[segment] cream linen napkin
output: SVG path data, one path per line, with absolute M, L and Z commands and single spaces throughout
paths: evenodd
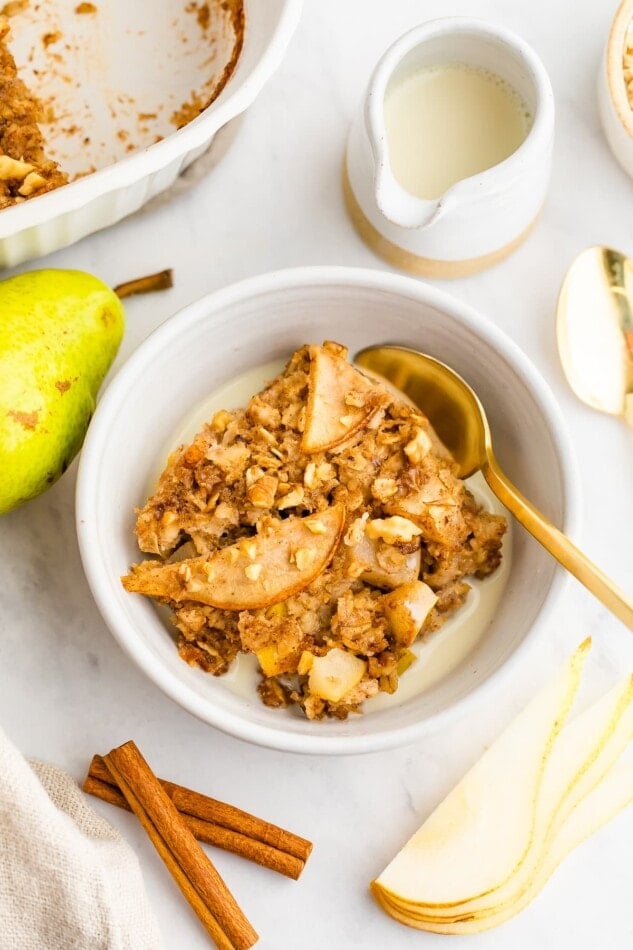
M 118 832 L 89 807 L 82 792 L 72 778 L 57 767 L 39 762 L 27 763 L 0 728 L 0 950 L 159 950 L 162 944 L 157 925 L 147 899 L 137 858 Z

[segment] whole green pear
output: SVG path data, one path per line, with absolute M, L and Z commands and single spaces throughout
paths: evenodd
M 39 270 L 25 273 L 0 282 L 0 514 L 5 513 L 46 490 L 60 477 L 81 447 L 94 408 L 99 387 L 117 352 L 124 330 L 124 310 L 116 294 L 99 279 L 87 273 L 70 270 Z

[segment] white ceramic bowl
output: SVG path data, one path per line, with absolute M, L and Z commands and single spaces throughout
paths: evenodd
M 633 178 L 633 112 L 628 100 L 623 70 L 623 61 L 627 31 L 633 19 L 633 0 L 622 0 L 613 20 L 605 48 L 599 72 L 598 83 L 598 97 L 599 109 L 603 127 L 607 140 L 614 155 L 626 172 Z
M 243 47 L 234 71 L 217 99 L 196 118 L 177 131 L 170 116 L 198 90 L 204 96 L 205 82 L 218 66 L 212 59 L 227 55 L 222 45 L 214 51 L 209 36 L 196 22 L 196 7 L 181 0 L 133 0 L 102 0 L 95 15 L 75 16 L 73 3 L 50 0 L 12 16 L 11 47 L 25 82 L 48 104 L 51 100 L 58 117 L 55 127 L 43 130 L 53 153 L 72 174 L 95 166 L 97 170 L 63 187 L 0 213 L 0 266 L 9 266 L 58 250 L 133 213 L 153 197 L 171 186 L 180 173 L 210 147 L 217 131 L 248 108 L 280 64 L 300 17 L 301 0 L 244 0 L 245 26 Z M 46 48 L 41 39 L 46 32 L 61 38 Z M 81 135 L 88 135 L 91 141 L 83 147 Z M 138 146 L 132 153 L 125 150 L 131 145 Z
M 257 695 L 245 699 L 228 690 L 221 680 L 188 666 L 179 658 L 167 625 L 148 599 L 125 592 L 118 578 L 140 557 L 133 531 L 134 510 L 146 497 L 150 475 L 164 456 L 166 443 L 190 412 L 215 388 L 253 366 L 286 357 L 302 343 L 333 338 L 348 345 L 352 353 L 369 344 L 390 341 L 414 346 L 443 359 L 470 381 L 488 411 L 499 459 L 523 491 L 558 525 L 573 533 L 578 499 L 570 444 L 558 409 L 545 383 L 517 346 L 473 310 L 437 289 L 406 277 L 362 269 L 323 267 L 283 271 L 250 279 L 203 298 L 166 322 L 140 346 L 112 383 L 98 406 L 81 457 L 77 493 L 77 526 L 84 568 L 99 608 L 116 639 L 146 674 L 175 701 L 208 723 L 241 738 L 282 750 L 331 754 L 379 750 L 415 740 L 467 708 L 504 673 L 518 669 L 528 643 L 545 623 L 562 579 L 552 558 L 519 528 L 514 532 L 512 566 L 500 609 L 475 651 L 444 680 L 409 702 L 345 721 L 310 722 L 286 710 L 273 710 L 262 705 Z

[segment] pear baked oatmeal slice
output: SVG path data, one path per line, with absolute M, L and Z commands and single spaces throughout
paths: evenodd
M 239 652 L 255 653 L 261 669 L 260 697 L 267 706 L 298 705 L 310 719 L 347 716 L 380 691 L 392 693 L 414 656 L 409 649 L 416 639 L 430 636 L 464 603 L 469 591 L 467 576 L 485 577 L 499 566 L 506 520 L 483 509 L 456 475 L 456 465 L 422 412 L 346 362 L 347 348 L 328 341 L 322 346 L 306 345 L 293 354 L 284 371 L 242 409 L 218 411 L 192 441 L 172 454 L 153 494 L 138 514 L 136 529 L 140 550 L 156 556 L 132 567 L 122 581 L 127 590 L 147 595 L 171 607 L 181 658 L 215 675 L 225 673 Z

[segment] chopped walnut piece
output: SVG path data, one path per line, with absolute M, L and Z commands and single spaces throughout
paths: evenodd
M 400 516 L 392 516 L 385 519 L 374 519 L 368 522 L 365 530 L 368 538 L 372 540 L 382 539 L 389 544 L 406 543 L 411 542 L 413 538 L 420 536 L 423 533 L 421 528 L 408 519 Z
M 364 537 L 366 525 L 369 518 L 369 513 L 365 512 L 361 517 L 355 519 L 350 525 L 344 539 L 344 543 L 349 546 L 354 546 L 360 543 Z
M 413 464 L 419 464 L 432 449 L 432 443 L 428 434 L 421 428 L 417 428 L 414 437 L 404 446 L 404 452 Z
M 249 416 L 256 422 L 268 429 L 276 428 L 280 425 L 281 415 L 278 409 L 267 404 L 256 396 L 250 403 L 247 411 Z
M 388 477 L 377 478 L 372 484 L 371 489 L 373 497 L 380 501 L 385 501 L 397 494 L 398 488 L 396 480 Z
M 226 522 L 227 524 L 236 525 L 239 523 L 239 513 L 237 509 L 225 502 L 221 502 L 215 509 L 215 517 L 220 521 Z
M 256 465 L 248 468 L 245 473 L 245 482 L 248 489 L 256 482 L 263 477 L 265 473 L 263 469 Z
M 272 508 L 279 483 L 279 479 L 273 476 L 267 475 L 263 475 L 247 489 L 247 496 L 252 505 L 256 508 L 265 509 Z
M 224 410 L 220 410 L 214 414 L 210 424 L 213 430 L 219 433 L 224 433 L 226 430 L 232 418 L 230 413 Z
M 304 472 L 304 484 L 306 488 L 311 491 L 317 489 L 334 477 L 335 473 L 333 465 L 327 462 L 317 463 L 310 461 L 307 465 Z
M 304 499 L 304 490 L 302 485 L 295 485 L 290 490 L 290 491 L 277 501 L 276 506 L 279 510 L 284 510 L 291 507 L 294 507 L 302 503 Z

